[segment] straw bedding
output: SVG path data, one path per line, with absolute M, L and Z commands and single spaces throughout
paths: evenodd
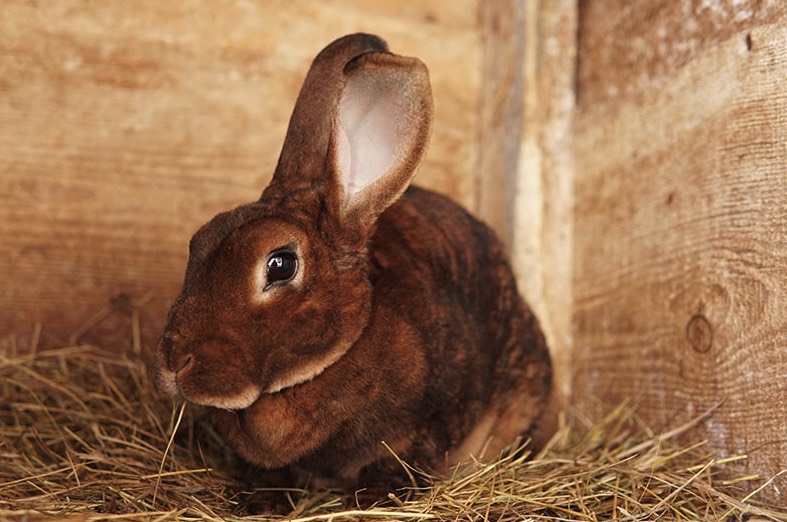
M 139 353 L 121 353 L 92 346 L 78 345 L 19 356 L 9 347 L 0 352 L 0 519 L 34 519 L 46 517 L 80 520 L 239 520 L 249 483 L 243 478 L 250 474 L 202 419 L 197 408 L 175 406 L 154 397 Z M 754 477 L 735 477 L 736 459 L 716 459 L 704 452 L 702 444 L 679 448 L 674 439 L 690 426 L 656 436 L 638 421 L 633 409 L 623 405 L 595 426 L 564 418 L 557 435 L 540 455 L 528 455 L 527 448 L 490 465 L 475 465 L 460 475 L 433 481 L 435 486 L 414 492 L 408 501 L 392 501 L 389 506 L 364 510 L 346 508 L 353 502 L 332 491 L 290 492 L 295 511 L 288 517 L 302 522 L 324 520 L 629 520 L 787 520 L 787 512 L 752 502 L 753 492 L 768 481 Z

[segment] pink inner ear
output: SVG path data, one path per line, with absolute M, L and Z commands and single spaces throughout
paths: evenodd
M 338 119 L 337 167 L 344 190 L 344 206 L 346 207 L 355 195 L 387 174 L 394 165 L 403 137 L 397 132 L 403 109 L 395 89 L 395 82 L 390 82 L 384 77 L 370 72 L 357 74 L 349 80 L 342 94 L 339 106 Z

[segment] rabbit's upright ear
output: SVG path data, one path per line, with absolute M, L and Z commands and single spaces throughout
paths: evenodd
M 324 48 L 314 60 L 303 83 L 291 117 L 283 146 L 271 185 L 267 191 L 272 198 L 286 198 L 289 194 L 324 181 L 326 159 L 333 130 L 335 109 L 345 80 L 344 68 L 349 61 L 362 54 L 372 52 L 386 52 L 388 48 L 384 40 L 372 34 L 357 33 L 339 38 Z
M 433 110 L 428 71 L 421 61 L 384 52 L 370 52 L 354 58 L 344 68 L 346 80 L 339 99 L 331 139 L 328 170 L 332 168 L 337 190 L 339 212 L 346 224 L 368 228 L 384 210 L 401 196 L 409 184 L 427 148 L 431 127 Z
M 433 114 L 431 91 L 427 69 L 419 60 L 390 54 L 385 42 L 377 36 L 358 33 L 340 38 L 328 45 L 315 59 L 300 91 L 271 184 L 264 190 L 262 198 L 273 205 L 296 204 L 293 195 L 316 195 L 317 199 L 297 198 L 297 205 L 311 205 L 316 213 L 327 209 L 327 215 L 336 216 L 347 226 L 356 227 L 363 234 L 379 215 L 403 193 L 415 172 L 427 147 Z

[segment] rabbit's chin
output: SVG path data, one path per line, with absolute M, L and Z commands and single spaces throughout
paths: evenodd
M 258 400 L 262 394 L 262 390 L 258 387 L 251 385 L 239 392 L 231 396 L 214 396 L 209 394 L 191 393 L 185 392 L 175 384 L 175 393 L 170 395 L 179 397 L 193 404 L 227 410 L 242 410 L 248 408 Z
M 231 397 L 195 397 L 197 398 L 184 397 L 191 402 L 204 406 L 227 410 L 242 410 L 248 408 L 257 401 L 262 394 L 261 388 L 251 386 Z

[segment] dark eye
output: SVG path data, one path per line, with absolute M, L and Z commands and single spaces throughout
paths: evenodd
M 280 282 L 286 282 L 293 278 L 298 269 L 298 261 L 295 253 L 288 251 L 278 251 L 271 254 L 267 263 L 267 286 Z

